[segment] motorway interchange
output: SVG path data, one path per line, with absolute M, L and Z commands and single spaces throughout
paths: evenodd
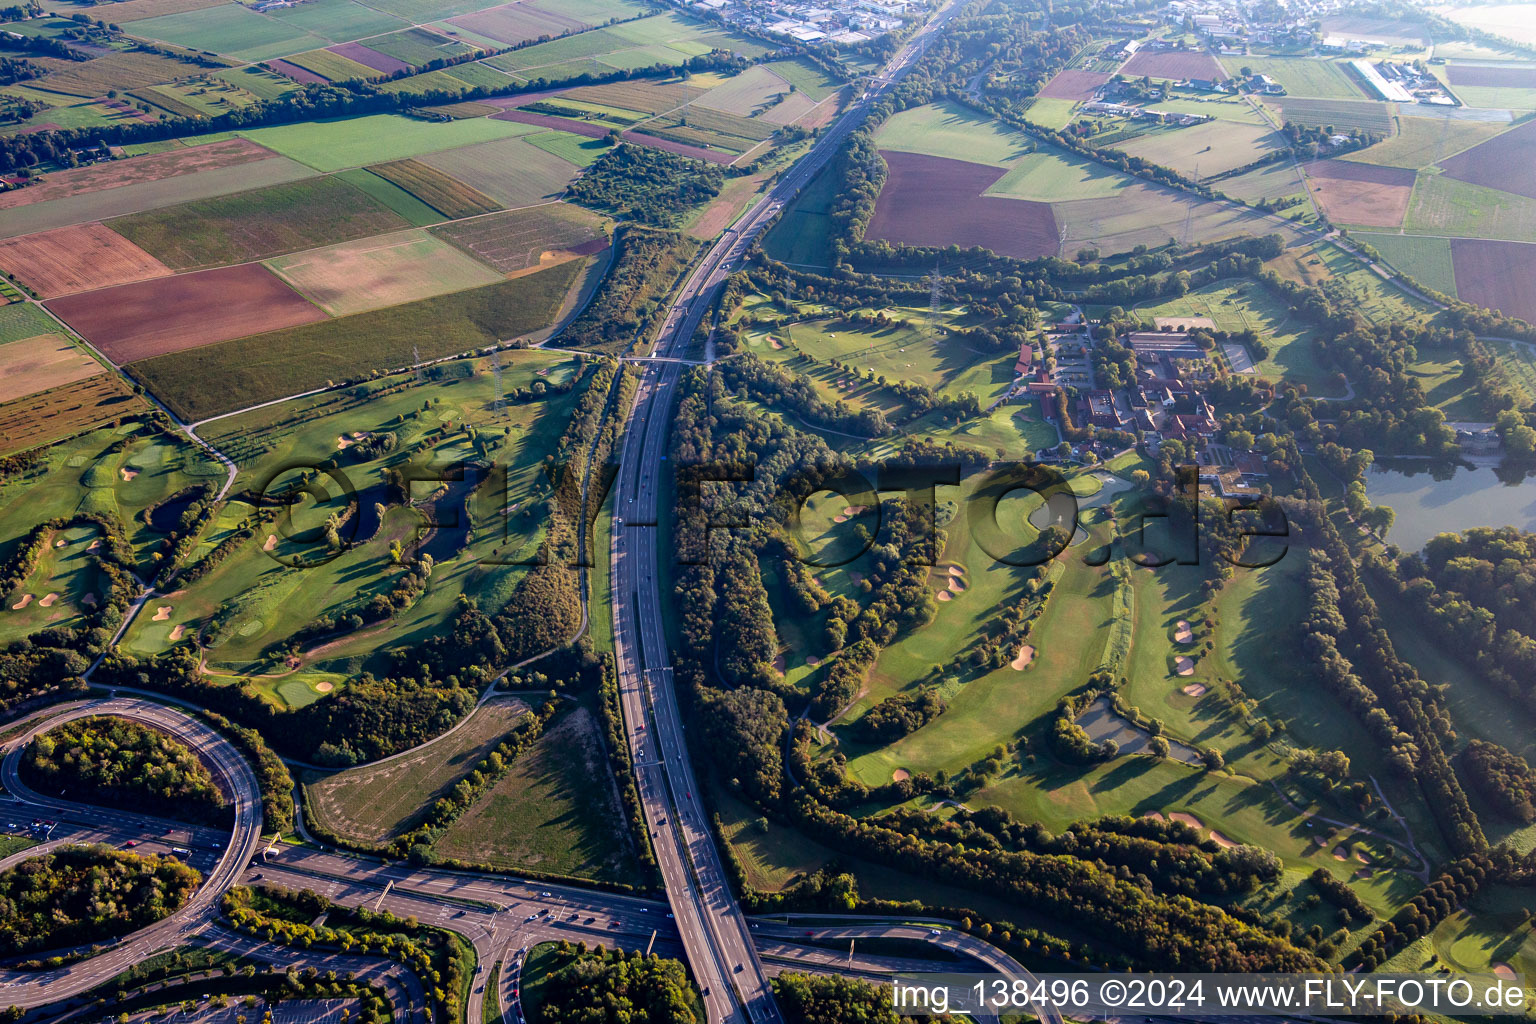
M 339 904 L 382 909 L 461 934 L 474 946 L 480 966 L 466 1006 L 468 1024 L 486 1020 L 489 965 L 501 964 L 493 1005 L 519 1016 L 519 966 L 524 953 L 539 943 L 564 939 L 677 956 L 687 953 L 686 937 L 665 903 L 656 900 L 496 876 L 411 867 L 305 845 L 267 843 L 261 836 L 260 798 L 255 776 L 238 751 L 212 728 L 180 710 L 140 698 L 112 697 L 76 701 L 32 713 L 6 741 L 0 772 L 6 790 L 0 817 L 27 821 L 45 815 L 58 824 L 46 841 L 0 863 L 0 869 L 56 844 L 97 842 L 134 847 L 145 853 L 190 852 L 186 859 L 204 873 L 205 883 L 186 906 L 152 926 L 52 971 L 0 971 L 0 1003 L 27 1008 L 50 1006 L 61 1020 L 89 1004 L 85 995 L 158 951 L 193 946 L 229 951 L 283 969 L 294 964 L 351 973 L 387 988 L 406 1019 L 425 1022 L 429 1016 L 420 981 L 391 961 L 320 950 L 291 950 L 235 933 L 220 922 L 217 902 L 229 885 L 270 883 L 318 892 Z M 75 717 L 112 714 L 161 728 L 198 751 L 236 798 L 235 825 L 227 832 L 43 796 L 22 783 L 17 770 L 26 744 L 38 734 Z M 768 977 L 786 969 L 875 979 L 895 971 L 955 971 L 961 964 L 1012 973 L 1023 969 L 993 946 L 936 922 L 792 916 L 741 922 L 753 963 Z M 869 955 L 856 948 L 862 939 L 899 939 L 927 943 L 931 957 Z M 735 905 L 720 877 L 706 898 Z M 689 814 L 692 831 L 704 828 L 696 804 Z

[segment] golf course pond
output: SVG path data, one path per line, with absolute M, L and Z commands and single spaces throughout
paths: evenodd
M 1386 538 L 1406 551 L 1418 551 L 1439 532 L 1458 532 L 1474 527 L 1516 526 L 1524 530 L 1536 530 L 1536 477 L 1515 477 L 1491 466 L 1469 466 L 1464 464 L 1382 459 L 1372 466 L 1366 477 L 1366 491 L 1371 503 L 1390 506 L 1396 513 L 1395 521 Z

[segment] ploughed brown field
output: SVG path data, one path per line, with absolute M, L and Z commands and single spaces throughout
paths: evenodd
M 708 149 L 674 141 L 635 131 L 624 131 L 621 136 L 625 141 L 712 163 L 728 164 L 737 159 L 738 154 Z
M 0 239 L 0 268 L 46 298 L 167 276 L 172 271 L 151 255 L 102 224 L 93 223 L 56 229 L 8 239 Z
M 385 74 L 391 74 L 408 69 L 410 65 L 406 62 L 375 50 L 357 42 L 350 42 L 327 48 L 332 52 Z
M 1002 168 L 919 154 L 891 151 L 882 153 L 889 170 L 865 237 L 919 246 L 981 246 L 1003 255 L 1026 259 L 1057 254 L 1059 242 L 1056 222 L 1049 204 L 981 194 L 1006 172 Z
M 1401 225 L 1409 203 L 1416 174 L 1410 169 L 1367 164 L 1340 160 L 1326 159 L 1314 161 L 1304 165 L 1313 197 L 1329 219 L 1338 223 L 1383 227 L 1397 227 Z
M 39 184 L 0 193 L 0 209 L 4 209 L 143 182 L 163 179 L 272 158 L 277 154 L 243 138 L 223 141 L 119 160 L 110 161 L 51 173 Z
M 1451 240 L 1452 259 L 1458 295 L 1462 300 L 1532 322 L 1536 322 L 1536 244 L 1507 241 L 1456 238 Z
M 1485 67 L 1461 65 L 1450 65 L 1447 69 L 1448 80 L 1453 85 L 1500 88 L 1536 88 L 1536 68 L 1528 67 Z
M 592 138 L 605 138 L 610 130 L 609 126 L 581 120 L 514 109 L 491 115 L 492 119 L 509 121 L 560 130 Z
M 326 319 L 326 313 L 300 296 L 260 264 L 246 264 L 136 283 L 63 298 L 48 303 L 48 308 L 118 365 L 227 340 Z
M 1110 80 L 1111 74 L 1068 69 L 1057 73 L 1038 93 L 1039 97 L 1083 101 L 1090 100 L 1098 89 Z
M 1133 55 L 1120 69 L 1120 73 L 1132 77 L 1148 76 L 1154 78 L 1175 80 L 1194 79 L 1220 80 L 1227 77 L 1220 66 L 1212 56 L 1203 52 L 1170 51 L 1162 52 L 1140 51 Z
M 1528 122 L 1444 160 L 1439 164 L 1450 177 L 1472 184 L 1536 198 L 1536 175 L 1531 172 L 1536 163 L 1536 120 Z
M 266 62 L 270 69 L 291 79 L 302 84 L 328 84 L 329 80 L 319 74 L 285 60 L 275 59 Z

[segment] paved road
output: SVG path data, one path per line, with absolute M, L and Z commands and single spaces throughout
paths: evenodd
M 0 803 L 0 814 L 15 814 L 17 819 L 48 818 L 78 829 L 83 842 L 101 838 L 107 833 L 155 834 L 176 837 L 165 846 L 186 842 L 205 864 L 203 885 L 180 911 L 124 939 L 97 956 L 48 972 L 0 971 L 5 1004 L 27 1007 L 62 1001 L 106 980 L 157 951 L 182 944 L 188 936 L 214 918 L 221 893 L 237 879 L 253 855 L 260 838 L 261 805 L 258 781 L 240 752 L 211 727 L 172 708 L 132 698 L 109 698 L 79 701 L 42 709 L 22 721 L 29 726 L 6 742 L 0 777 L 9 799 Z M 24 746 L 37 734 L 75 718 L 107 713 L 152 725 L 176 736 L 194 750 L 220 779 L 233 800 L 234 824 L 229 832 L 189 828 L 185 825 L 102 807 L 87 806 L 39 794 L 22 783 L 18 771 Z

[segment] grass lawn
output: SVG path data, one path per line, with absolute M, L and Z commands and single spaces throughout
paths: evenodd
M 829 168 L 824 168 L 792 201 L 763 240 L 764 250 L 774 258 L 796 266 L 827 267 L 830 263 L 829 240 L 832 227 L 829 211 L 837 196 L 838 180 Z
M 407 754 L 376 765 L 369 765 L 319 777 L 305 784 L 306 811 L 314 821 L 351 840 L 368 843 L 385 841 L 408 830 L 427 807 L 464 777 L 498 744 L 527 708 L 518 700 L 499 700 L 476 709 L 465 724 L 449 735 Z
M 1424 285 L 1452 296 L 1457 294 L 1449 240 L 1444 238 L 1396 234 L 1377 234 L 1365 232 L 1353 232 L 1353 237 L 1375 248 L 1387 262 L 1400 271 Z
M 605 749 L 595 716 L 583 705 L 562 713 L 537 743 L 503 777 L 446 831 L 434 848 L 442 856 L 509 870 L 522 869 L 557 875 L 619 881 L 632 881 L 639 872 L 618 793 L 610 777 Z
M 1048 128 L 1057 129 L 1065 128 L 1072 118 L 1073 113 L 1079 103 L 1075 100 L 1044 97 L 1036 97 L 1029 107 L 1025 116 L 1032 122 Z
M 1066 151 L 1041 144 L 1038 149 L 1008 163 L 1009 170 L 988 189 L 985 194 L 1027 200 L 1050 202 L 1077 199 L 1114 197 L 1132 184 L 1132 179 L 1102 165 Z
M 1536 942 L 1529 917 L 1536 909 L 1530 890 L 1504 885 L 1489 886 L 1472 898 L 1467 906 L 1456 910 L 1432 931 L 1432 952 L 1446 965 L 1459 972 L 1490 974 L 1495 964 L 1506 965 L 1529 980 L 1536 975 Z

